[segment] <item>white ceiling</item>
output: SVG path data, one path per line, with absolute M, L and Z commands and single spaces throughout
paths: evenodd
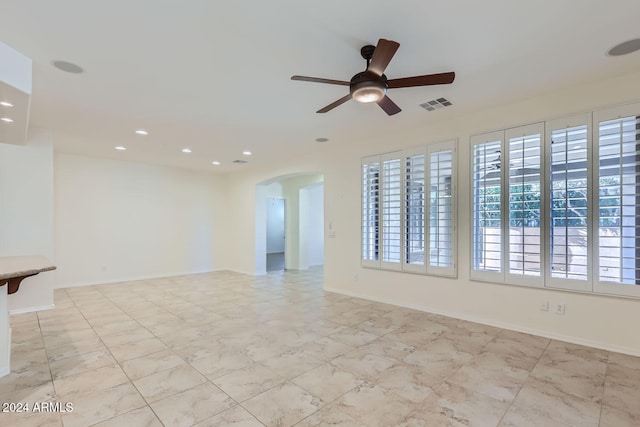
M 255 1 L 169 0 L 113 0 L 100 2 L 81 0 L 3 0 L 0 6 L 0 40 L 33 60 L 33 88 L 30 124 L 53 130 L 56 150 L 222 172 L 271 163 L 285 154 L 288 158 L 322 149 L 314 138 L 327 137 L 331 146 L 340 147 L 354 138 L 381 133 L 524 98 L 570 84 L 622 74 L 640 69 L 640 51 L 623 57 L 608 57 L 605 52 L 620 42 L 640 36 L 640 2 L 636 0 L 483 0 L 316 1 L 288 0 Z M 364 44 L 375 44 L 380 37 L 398 41 L 401 46 L 385 73 L 390 79 L 421 74 L 456 71 L 454 85 L 390 90 L 389 95 L 404 111 L 388 118 L 378 106 L 349 102 L 324 115 L 314 112 L 346 94 L 347 87 L 290 81 L 293 74 L 348 80 L 366 66 L 358 51 Z M 53 60 L 68 60 L 86 69 L 82 75 L 64 73 L 50 65 Z M 428 113 L 418 104 L 444 96 L 453 102 L 454 106 Z M 247 166 L 230 165 L 246 148 L 254 152 Z M 138 127 L 149 130 L 148 137 L 133 134 Z M 186 145 L 194 150 L 190 155 L 179 152 Z M 127 152 L 114 151 L 115 145 L 126 145 Z M 212 167 L 213 159 L 223 163 Z

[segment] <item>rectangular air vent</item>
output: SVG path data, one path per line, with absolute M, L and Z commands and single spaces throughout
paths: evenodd
M 444 98 L 440 98 L 420 104 L 420 106 L 427 110 L 428 111 L 434 111 L 441 108 L 451 106 L 452 104 L 450 101 Z
M 242 160 L 236 160 L 232 161 L 232 163 L 239 164 L 244 164 L 248 163 L 248 161 Z

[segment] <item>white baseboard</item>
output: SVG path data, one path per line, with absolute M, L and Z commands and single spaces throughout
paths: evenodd
M 525 333 L 574 344 L 586 346 L 614 352 L 626 354 L 634 356 L 640 356 L 640 350 L 635 348 L 630 348 L 609 343 L 565 335 L 511 323 L 491 320 L 465 314 L 414 304 L 407 304 L 402 302 L 387 300 L 353 292 L 345 291 L 340 289 L 325 287 L 325 291 L 336 293 L 352 297 L 360 298 L 396 306 L 449 317 L 509 330 Z
M 12 315 L 22 314 L 34 312 L 47 310 L 55 308 L 55 304 L 49 304 L 49 305 L 30 307 L 12 310 L 10 310 L 9 314 Z

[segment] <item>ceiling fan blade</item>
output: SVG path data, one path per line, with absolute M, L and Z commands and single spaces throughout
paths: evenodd
M 371 72 L 378 76 L 382 75 L 399 47 L 399 43 L 390 40 L 380 39 L 375 49 L 369 65 L 367 71 Z
M 390 116 L 398 113 L 401 111 L 400 107 L 396 104 L 387 96 L 386 96 L 376 103 Z
M 352 98 L 351 94 L 349 94 L 328 105 L 324 107 L 317 111 L 317 113 L 325 113 L 341 105 L 346 102 Z
M 350 82 L 338 80 L 329 79 L 312 77 L 295 75 L 291 77 L 291 80 L 304 81 L 309 82 L 322 83 L 338 85 L 349 86 Z
M 388 88 L 402 88 L 420 86 L 447 84 L 451 84 L 455 78 L 455 72 L 446 72 L 448 73 L 443 73 L 409 77 L 396 79 L 387 80 Z

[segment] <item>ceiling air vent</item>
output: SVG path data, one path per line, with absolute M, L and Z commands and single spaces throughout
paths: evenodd
M 248 161 L 242 160 L 236 160 L 232 161 L 232 163 L 239 164 L 244 164 L 248 163 Z
M 420 104 L 420 106 L 427 110 L 428 111 L 434 111 L 441 108 L 451 106 L 452 104 L 450 101 L 445 98 L 440 98 Z

